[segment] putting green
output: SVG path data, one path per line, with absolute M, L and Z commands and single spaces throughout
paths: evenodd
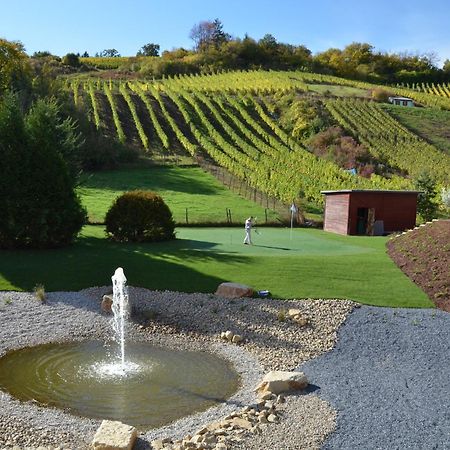
M 209 241 L 215 245 L 205 249 L 207 251 L 230 253 L 242 253 L 243 255 L 283 257 L 294 256 L 299 257 L 309 255 L 343 255 L 367 253 L 375 251 L 367 240 L 356 238 L 341 237 L 315 230 L 297 229 L 279 228 L 258 228 L 252 231 L 252 239 L 253 245 L 248 246 L 243 244 L 245 234 L 243 229 L 235 228 L 203 228 L 201 235 L 202 240 L 198 241 L 199 235 L 198 229 L 191 229 L 179 228 L 177 234 L 177 238 L 190 241 L 190 248 L 202 247 L 202 241 Z

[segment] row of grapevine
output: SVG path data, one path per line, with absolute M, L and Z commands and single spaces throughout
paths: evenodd
M 91 101 L 92 109 L 94 118 L 94 122 L 97 129 L 100 129 L 101 125 L 100 115 L 99 114 L 98 105 L 95 92 L 94 85 L 92 82 L 89 82 L 87 86 L 88 93 Z
M 107 83 L 103 83 L 103 90 L 105 94 L 108 99 L 111 110 L 112 111 L 113 119 L 116 129 L 118 138 L 120 142 L 125 143 L 126 139 L 118 113 L 115 99 L 110 87 Z
M 416 91 L 435 95 L 446 98 L 450 98 L 450 83 L 426 83 L 422 82 L 420 83 L 412 83 L 411 86 L 409 84 L 403 85 L 404 84 L 398 85 L 398 87 L 411 89 Z
M 154 129 L 155 129 L 158 136 L 163 146 L 166 150 L 169 149 L 169 140 L 166 133 L 164 132 L 152 106 L 149 99 L 144 92 L 137 83 L 128 83 L 129 88 L 136 94 L 137 94 L 145 105 L 148 112 Z
M 142 143 L 144 149 L 148 150 L 149 144 L 147 136 L 144 130 L 138 115 L 136 109 L 135 105 L 131 97 L 125 84 L 121 84 L 119 88 L 119 92 L 121 93 L 127 104 L 134 121 L 135 126 L 137 130 Z
M 351 132 L 363 143 L 367 145 L 369 149 L 377 158 L 384 159 L 391 165 L 407 171 L 411 176 L 417 176 L 426 168 L 430 169 L 441 183 L 446 184 L 450 173 L 450 159 L 447 155 L 409 131 L 386 112 L 377 103 L 359 101 L 348 99 L 339 99 L 326 102 L 326 107 L 337 121 L 346 129 Z

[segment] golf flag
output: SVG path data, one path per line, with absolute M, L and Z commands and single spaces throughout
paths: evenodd
M 297 212 L 297 208 L 293 202 L 290 208 L 291 213 L 290 234 L 290 240 L 292 240 L 292 236 L 293 222 L 294 214 L 298 213 Z

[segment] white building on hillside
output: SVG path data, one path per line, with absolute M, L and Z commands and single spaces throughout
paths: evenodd
M 414 103 L 412 99 L 411 98 L 403 97 L 389 97 L 389 102 L 395 105 L 410 107 L 414 107 Z

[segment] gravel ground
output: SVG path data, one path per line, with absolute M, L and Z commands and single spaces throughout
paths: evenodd
M 206 424 L 255 401 L 254 387 L 265 371 L 277 369 L 291 370 L 302 362 L 318 356 L 334 347 L 337 330 L 354 307 L 354 302 L 339 300 L 296 300 L 250 299 L 229 300 L 206 294 L 185 294 L 173 292 L 152 292 L 144 289 L 130 288 L 130 298 L 133 304 L 135 321 L 128 331 L 130 339 L 180 348 L 207 350 L 231 360 L 241 377 L 241 386 L 238 392 L 224 404 L 185 418 L 168 426 L 141 434 L 137 448 L 148 448 L 151 439 L 168 436 L 180 438 Z M 30 293 L 0 292 L 0 356 L 10 350 L 44 343 L 91 339 L 107 339 L 111 336 L 110 317 L 99 313 L 99 305 L 102 295 L 110 289 L 103 287 L 76 292 L 57 292 L 47 294 L 47 302 L 41 303 Z M 61 410 L 41 407 L 33 402 L 22 403 L 3 393 L 0 398 L 0 448 L 49 446 L 76 449 L 86 449 L 101 421 L 77 417 Z M 276 450 L 307 448 L 319 448 L 320 444 L 335 427 L 335 413 L 326 402 L 309 392 L 298 396 L 290 396 L 280 408 L 282 423 L 266 425 L 258 436 L 247 436 L 236 448 L 252 450 L 266 448 Z M 299 308 L 309 321 L 308 326 L 302 327 L 286 319 L 286 308 Z M 226 329 L 243 336 L 244 342 L 238 345 L 223 343 L 218 335 Z
M 338 411 L 337 429 L 324 444 L 323 449 L 362 449 L 450 449 L 450 314 L 437 310 L 418 310 L 379 308 L 363 306 L 351 314 L 338 333 L 338 343 L 332 351 L 316 359 L 303 364 L 298 368 L 307 374 L 310 383 L 319 387 L 316 393 Z

